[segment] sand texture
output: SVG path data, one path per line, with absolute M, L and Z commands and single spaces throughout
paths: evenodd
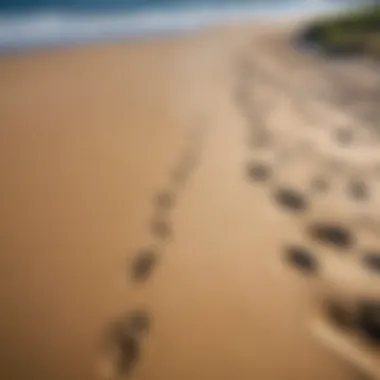
M 351 369 L 314 340 L 307 328 L 309 289 L 307 281 L 282 266 L 282 257 L 290 243 L 311 246 L 303 229 L 314 225 L 317 220 L 342 220 L 355 228 L 365 220 L 376 230 L 378 220 L 375 211 L 380 192 L 359 202 L 345 192 L 346 182 L 354 178 L 366 182 L 379 169 L 380 153 L 371 128 L 354 128 L 360 115 L 344 112 L 323 94 L 325 82 L 318 79 L 327 68 L 299 56 L 282 34 L 263 27 L 252 30 L 228 28 L 162 41 L 91 46 L 5 57 L 0 59 L 0 158 L 1 172 L 0 211 L 1 379 L 13 380 L 79 380 L 106 379 L 165 380 L 293 380 L 346 379 Z M 319 266 L 334 260 L 321 248 Z

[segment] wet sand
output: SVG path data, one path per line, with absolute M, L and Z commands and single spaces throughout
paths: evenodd
M 201 379 L 347 379 L 350 368 L 318 344 L 307 331 L 308 289 L 303 279 L 282 268 L 279 257 L 285 242 L 299 237 L 299 224 L 267 198 L 277 184 L 256 183 L 247 174 L 247 164 L 262 154 L 270 161 L 278 150 L 259 151 L 248 144 L 248 126 L 255 130 L 262 121 L 266 103 L 245 107 L 246 89 L 257 89 L 262 83 L 255 78 L 252 87 L 239 85 L 248 81 L 239 64 L 246 57 L 261 57 L 260 44 L 250 43 L 257 31 L 226 28 L 196 35 L 159 41 L 70 48 L 15 57 L 3 57 L 0 61 L 0 115 L 1 215 L 0 222 L 1 262 L 1 376 L 10 380 L 29 379 L 81 380 L 98 379 L 110 369 L 103 362 L 111 355 L 101 342 L 114 320 L 119 321 L 129 312 L 141 310 L 149 316 L 150 328 L 143 335 L 135 332 L 126 338 L 127 364 L 119 367 L 136 380 Z M 292 101 L 287 94 L 272 86 L 268 93 L 269 99 L 275 99 L 274 128 L 291 145 L 293 135 L 307 124 L 296 111 L 287 108 Z M 278 60 L 268 57 L 276 74 Z M 145 255 L 145 261 L 135 262 L 138 255 Z

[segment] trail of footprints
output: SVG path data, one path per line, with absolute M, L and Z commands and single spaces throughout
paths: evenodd
M 276 111 L 276 99 L 272 99 L 273 104 L 264 106 L 261 91 L 263 85 L 275 87 L 280 93 L 284 89 L 260 68 L 250 58 L 244 58 L 238 67 L 239 76 L 236 88 L 234 101 L 245 118 L 248 131 L 247 145 L 250 150 L 251 159 L 247 163 L 244 173 L 245 179 L 250 183 L 266 189 L 270 201 L 281 210 L 291 214 L 298 224 L 302 243 L 284 243 L 282 250 L 282 258 L 286 264 L 304 274 L 324 282 L 324 274 L 329 264 L 328 255 L 336 255 L 354 263 L 355 270 L 362 273 L 362 278 L 371 275 L 374 281 L 380 281 L 380 204 L 379 200 L 380 184 L 380 143 L 377 137 L 372 136 L 370 144 L 365 145 L 367 131 L 363 125 L 318 125 L 318 115 L 307 111 L 307 103 L 295 96 L 292 100 L 293 105 L 305 120 L 312 118 L 309 129 L 320 128 L 331 143 L 341 150 L 346 150 L 347 155 L 338 157 L 318 149 L 300 133 L 300 137 L 295 133 L 293 137 L 296 143 L 286 146 L 270 127 L 270 114 Z M 349 328 L 356 332 L 364 342 L 380 344 L 380 297 L 368 296 L 364 293 L 355 306 L 354 311 L 346 309 L 337 302 L 326 302 L 325 307 L 331 321 L 341 328 Z M 310 162 L 310 170 L 304 170 L 309 176 L 308 180 L 298 183 L 293 178 L 292 168 L 303 162 L 306 166 Z M 357 150 L 358 146 L 363 149 L 363 155 L 357 158 L 345 159 Z M 372 236 L 369 240 L 361 240 L 362 231 Z M 290 93 L 286 95 L 290 98 L 295 94 Z
M 172 170 L 169 174 L 167 188 L 157 192 L 152 201 L 153 207 L 153 214 L 149 224 L 150 233 L 154 241 L 154 245 L 144 246 L 137 250 L 133 257 L 132 262 L 128 262 L 126 270 L 129 281 L 133 284 L 144 284 L 151 278 L 162 258 L 165 249 L 172 238 L 174 233 L 170 217 L 171 211 L 176 207 L 181 191 L 186 187 L 191 175 L 198 164 L 203 146 L 205 135 L 204 125 L 202 125 L 190 129 L 185 150 Z M 140 360 L 143 341 L 151 329 L 152 319 L 151 314 L 146 310 L 132 310 L 111 323 L 104 335 L 102 346 L 107 365 L 101 369 L 101 376 L 106 380 L 116 380 L 128 378 Z
M 284 145 L 279 137 L 268 126 L 269 115 L 276 110 L 275 97 L 263 97 L 263 88 L 274 86 L 279 93 L 286 93 L 293 105 L 314 128 L 326 128 L 325 132 L 338 147 L 355 150 L 361 129 L 346 125 L 318 126 L 318 118 L 322 114 L 308 105 L 308 100 L 303 98 L 302 94 L 286 87 L 251 60 L 245 58 L 238 62 L 239 79 L 234 92 L 234 100 L 247 121 L 247 146 L 252 152 L 252 158 L 246 165 L 244 175 L 249 182 L 261 186 L 266 186 L 271 201 L 279 208 L 297 217 L 300 221 L 301 232 L 315 245 L 323 249 L 327 247 L 337 255 L 352 256 L 363 270 L 380 276 L 380 247 L 368 247 L 360 242 L 355 230 L 366 229 L 380 238 L 380 211 L 367 217 L 366 213 L 375 194 L 369 183 L 369 179 L 380 181 L 380 142 L 370 148 L 378 148 L 378 160 L 352 167 L 344 158 L 325 155 L 317 150 L 311 140 L 293 136 L 297 143 L 290 146 Z M 173 237 L 174 232 L 169 213 L 176 207 L 181 190 L 185 187 L 190 175 L 198 163 L 204 137 L 204 128 L 193 128 L 190 133 L 188 147 L 168 176 L 168 188 L 157 192 L 153 200 L 154 212 L 149 226 L 150 232 L 156 243 L 152 246 L 144 246 L 137 250 L 132 262 L 127 268 L 128 276 L 132 284 L 144 284 L 151 278 L 160 262 L 165 248 Z M 133 310 L 113 321 L 104 336 L 103 346 L 110 364 L 104 378 L 108 380 L 124 379 L 131 375 L 140 358 L 143 340 L 151 330 L 152 318 L 147 310 Z M 335 302 L 326 302 L 325 306 L 332 320 L 342 327 L 356 329 L 369 341 L 380 343 L 380 302 L 364 299 L 356 307 L 356 313 L 352 314 Z M 313 204 L 334 191 L 334 181 L 338 178 L 344 185 L 339 197 L 346 199 L 348 203 L 357 204 L 359 209 L 369 205 L 364 212 L 354 214 L 354 221 L 349 223 L 341 215 L 320 220 L 313 215 Z M 314 249 L 304 244 L 290 243 L 283 246 L 283 260 L 302 273 L 312 276 L 321 276 L 326 264 Z M 280 175 L 299 161 L 317 161 L 318 171 L 310 173 L 310 179 L 306 187 L 282 183 Z

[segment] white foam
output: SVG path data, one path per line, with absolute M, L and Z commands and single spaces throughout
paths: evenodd
M 282 9 L 275 11 L 263 8 L 259 9 L 255 7 L 215 8 L 207 7 L 192 9 L 183 9 L 150 10 L 132 13 L 94 14 L 43 13 L 30 15 L 16 16 L 0 16 L 0 49 L 7 49 L 45 45 L 53 45 L 116 38 L 132 38 L 193 31 L 212 25 L 231 21 L 269 18 L 294 13 L 294 9 Z M 308 13 L 325 11 L 327 7 L 319 6 L 325 2 L 320 0 L 302 11 L 295 11 L 298 13 L 303 12 Z

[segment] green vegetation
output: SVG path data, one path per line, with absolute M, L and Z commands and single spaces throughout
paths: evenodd
M 341 15 L 324 20 L 317 21 L 307 29 L 303 35 L 303 40 L 307 43 L 315 43 L 321 47 L 325 52 L 333 54 L 354 55 L 360 54 L 380 59 L 380 5 L 378 1 L 377 4 L 369 5 L 361 7 Z

